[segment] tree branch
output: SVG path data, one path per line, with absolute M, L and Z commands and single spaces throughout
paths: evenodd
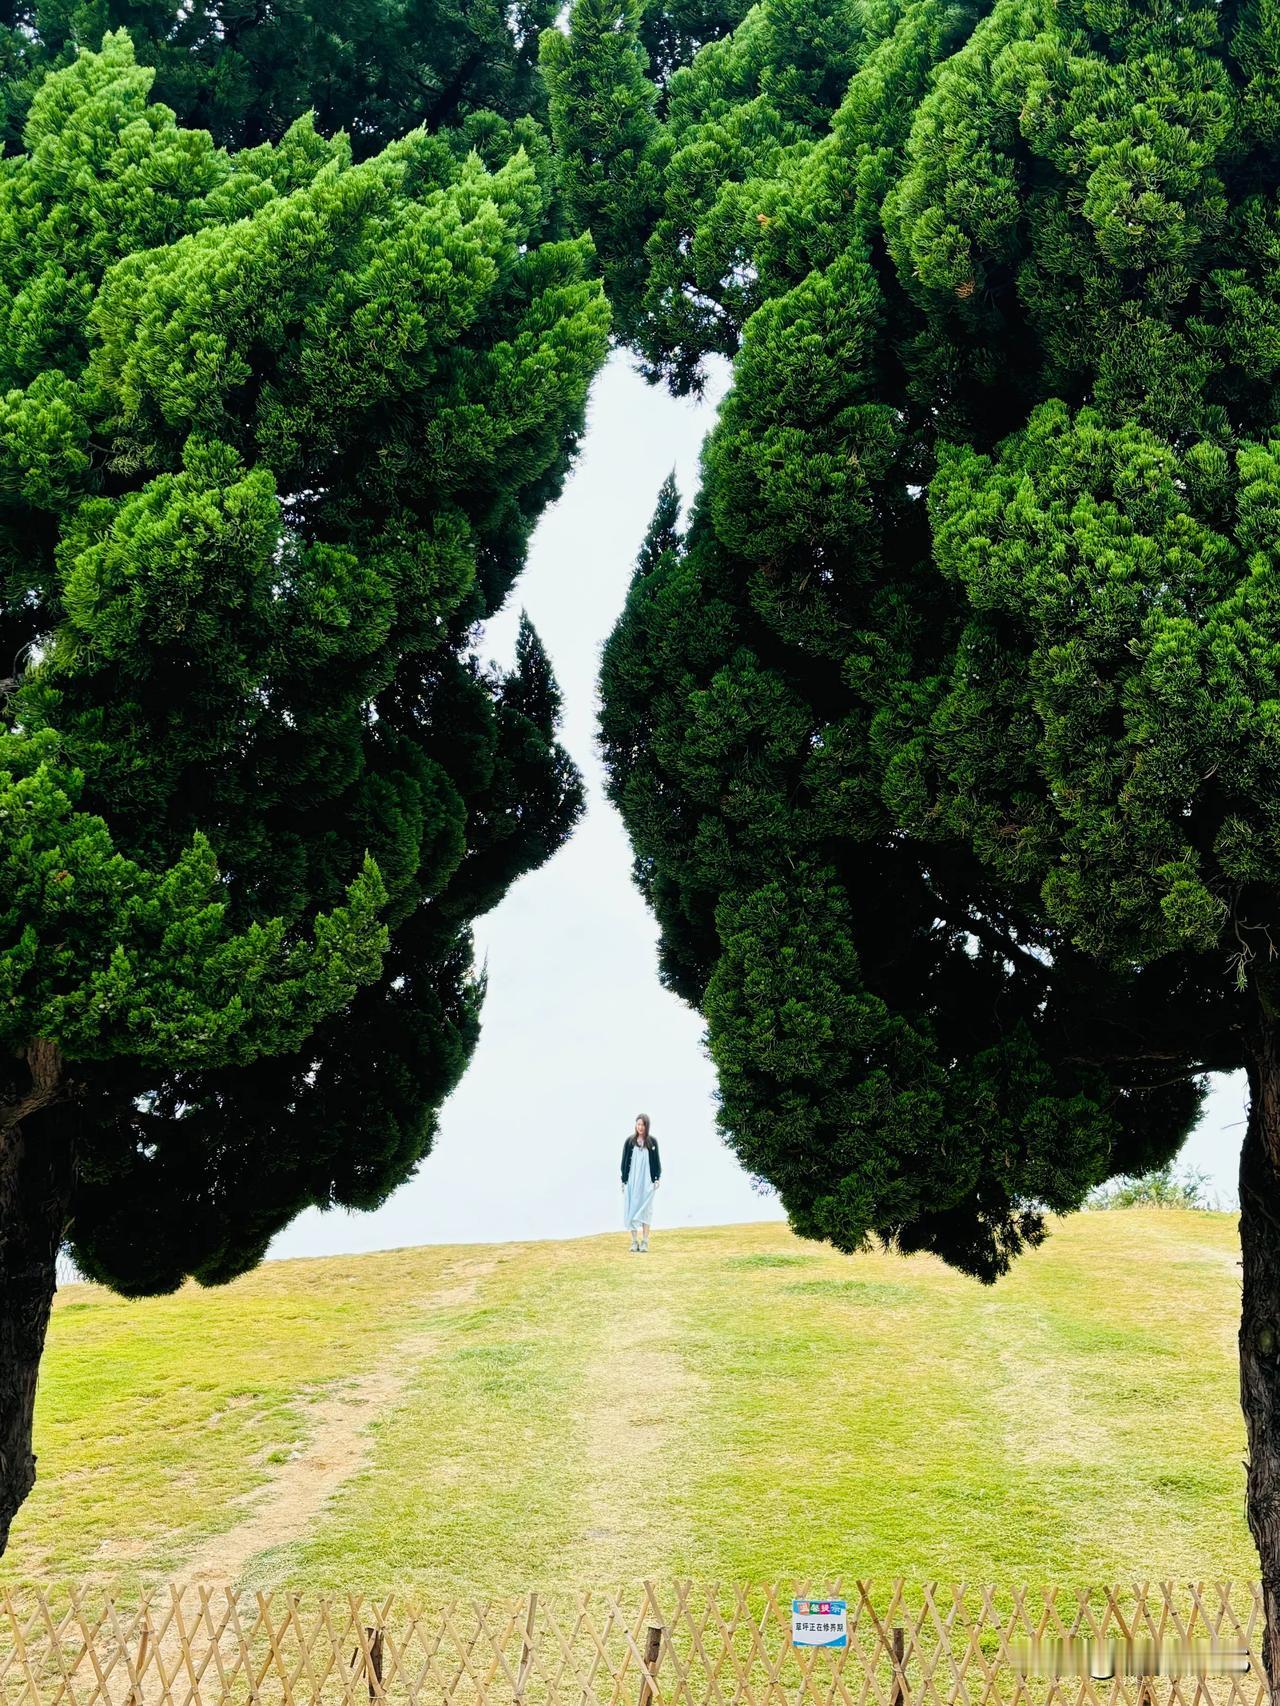
M 25 1057 L 31 1076 L 31 1090 L 13 1103 L 0 1105 L 0 1138 L 14 1129 L 26 1118 L 48 1106 L 66 1098 L 69 1089 L 64 1077 L 64 1061 L 57 1044 L 47 1039 L 37 1038 L 28 1046 Z

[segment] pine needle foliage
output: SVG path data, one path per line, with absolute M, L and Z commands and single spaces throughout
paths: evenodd
M 154 93 L 186 126 L 209 130 L 219 145 L 238 147 L 278 141 L 294 120 L 311 111 L 324 134 L 345 128 L 357 156 L 364 157 L 419 125 L 434 130 L 460 126 L 481 112 L 512 123 L 544 109 L 536 62 L 538 35 L 556 14 L 550 0 L 523 0 L 509 7 L 492 0 L 463 4 L 455 0 L 301 0 L 285 5 L 248 4 L 241 0 L 19 0 L 0 9 L 0 126 L 9 151 L 21 151 L 24 117 L 47 72 L 73 63 L 78 49 L 96 49 L 107 32 L 126 30 L 142 62 L 156 70 Z
M 1276 691 L 1277 321 L 1274 66 L 1265 5 L 951 5 L 911 0 L 862 11 L 855 68 L 826 135 L 757 158 L 738 226 L 747 247 L 720 276 L 723 300 L 744 265 L 750 292 L 719 346 L 735 354 L 734 385 L 704 454 L 703 483 L 686 536 L 662 526 L 605 656 L 603 726 L 611 785 L 636 847 L 638 879 L 661 920 L 664 976 L 706 1015 L 728 1137 L 747 1166 L 778 1186 L 797 1229 L 853 1250 L 870 1236 L 936 1252 L 986 1280 L 1107 1176 L 1141 1174 L 1173 1156 L 1197 1112 L 1205 1072 L 1251 1065 L 1274 1012 L 1280 893 L 1271 735 Z M 655 214 L 642 236 L 639 289 L 663 292 L 670 250 Z M 709 174 L 690 245 L 714 242 L 732 173 Z M 713 344 L 697 328 L 664 359 L 681 385 Z
M 754 250 L 770 216 L 765 184 L 775 173 L 804 159 L 824 134 L 865 45 L 868 24 L 856 0 L 758 0 L 729 34 L 721 34 L 671 73 L 653 63 L 653 9 L 632 0 L 573 0 L 567 32 L 548 30 L 541 45 L 551 128 L 561 158 L 565 200 L 577 227 L 591 230 L 601 256 L 618 332 L 639 353 L 648 376 L 665 380 L 676 393 L 700 390 L 706 356 L 734 353 L 743 323 L 762 298 Z
M 523 150 L 491 171 L 460 136 L 415 132 L 362 163 L 304 118 L 277 143 L 228 153 L 150 98 L 152 76 L 122 33 L 45 80 L 26 120 L 25 151 L 0 165 L 0 656 L 8 666 L 0 729 L 1 895 L 5 1125 L 72 1112 L 76 1181 L 64 1214 L 81 1271 L 132 1293 L 229 1278 L 258 1260 L 272 1234 L 308 1203 L 374 1206 L 417 1165 L 476 1039 L 482 985 L 473 970 L 469 922 L 563 840 L 581 807 L 580 781 L 553 735 L 560 701 L 546 657 L 526 622 L 510 675 L 486 674 L 469 657 L 473 627 L 506 599 L 535 519 L 563 480 L 608 331 L 587 240 L 544 240 L 552 188 Z M 33 1047 L 53 1046 L 63 1065 L 44 1114 L 29 1105 Z

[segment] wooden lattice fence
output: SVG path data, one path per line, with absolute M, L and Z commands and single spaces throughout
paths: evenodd
M 323 1706 L 381 1701 L 453 1706 L 1212 1706 L 1268 1706 L 1259 1658 L 1262 1627 L 1260 1594 L 1252 1584 L 1150 1584 L 1096 1591 L 973 1588 L 860 1583 L 739 1588 L 682 1583 L 612 1593 L 550 1594 L 448 1603 L 285 1591 L 240 1594 L 207 1585 L 168 1587 L 131 1600 L 92 1588 L 0 1590 L 0 1706 Z M 849 1644 L 845 1651 L 792 1648 L 789 1603 L 794 1592 L 848 1600 Z M 1246 1672 L 1204 1676 L 1126 1674 L 1123 1653 L 1169 1651 L 1175 1642 L 1203 1654 L 1206 1642 L 1248 1655 Z M 1035 1641 L 1069 1643 L 1123 1654 L 1113 1677 L 1026 1674 L 1026 1653 Z

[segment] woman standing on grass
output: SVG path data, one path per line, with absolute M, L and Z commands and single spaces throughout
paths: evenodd
M 622 1154 L 621 1175 L 624 1197 L 624 1223 L 631 1235 L 631 1252 L 647 1252 L 654 1194 L 661 1175 L 661 1164 L 657 1145 L 650 1133 L 650 1121 L 646 1113 L 636 1116 L 634 1131 L 625 1142 Z

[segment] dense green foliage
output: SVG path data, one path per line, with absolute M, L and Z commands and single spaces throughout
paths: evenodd
M 475 1040 L 481 989 L 472 969 L 469 921 L 560 842 L 580 809 L 579 780 L 553 736 L 559 700 L 545 657 L 526 624 L 510 676 L 485 675 L 467 653 L 474 625 L 501 605 L 521 565 L 529 528 L 562 481 L 607 337 L 607 313 L 586 240 L 543 240 L 552 218 L 546 169 L 520 149 L 491 171 L 460 135 L 411 134 L 362 164 L 301 120 L 276 144 L 228 154 L 147 99 L 152 77 L 121 34 L 46 81 L 30 107 L 23 152 L 0 165 L 0 658 L 4 664 L 0 805 L 7 827 L 0 865 L 5 1119 L 22 1113 L 32 1045 L 54 1043 L 66 1065 L 54 1102 L 74 1107 L 78 1181 L 68 1217 L 81 1269 L 133 1292 L 230 1277 L 259 1257 L 273 1233 L 307 1203 L 375 1204 L 416 1165 Z
M 747 190 L 750 294 L 729 396 L 705 453 L 702 490 L 685 538 L 666 500 L 604 664 L 604 728 L 612 785 L 636 848 L 638 877 L 662 924 L 665 977 L 706 1015 L 729 1138 L 746 1164 L 778 1185 L 797 1229 L 851 1249 L 873 1232 L 992 1278 L 1042 1222 L 1110 1175 L 1140 1173 L 1172 1156 L 1196 1110 L 1203 1072 L 1253 1064 L 1279 1010 L 1280 880 L 1280 579 L 1280 47 L 1270 0 L 1166 7 L 1161 0 L 999 0 L 981 7 L 911 0 L 865 10 L 857 67 L 826 137 L 764 160 Z M 653 290 L 670 252 L 649 237 L 642 268 Z M 708 342 L 695 335 L 671 365 L 692 372 Z
M 559 7 L 550 0 L 520 0 L 509 6 L 494 0 L 293 0 L 286 6 L 257 0 L 20 0 L 0 6 L 0 137 L 8 151 L 20 150 L 24 117 L 45 73 L 72 62 L 78 48 L 97 49 L 106 32 L 127 29 L 142 62 L 156 69 L 155 98 L 173 108 L 181 124 L 210 130 L 217 144 L 233 147 L 278 140 L 295 119 L 310 111 L 323 134 L 345 128 L 359 159 L 418 126 L 439 131 L 482 113 L 510 121 L 545 116 L 545 92 L 537 68 L 538 34 L 553 23 Z M 723 36 L 742 16 L 744 0 L 677 0 L 670 6 L 649 5 L 638 25 L 654 74 L 661 84 L 702 45 Z
M 220 0 L 20 0 L 0 8 L 0 121 L 9 149 L 20 148 L 24 116 L 45 72 L 74 60 L 77 47 L 97 48 L 106 31 L 127 29 L 143 62 L 156 68 L 155 97 L 173 108 L 184 125 L 209 129 L 219 145 L 240 146 L 278 140 L 295 119 L 311 110 L 324 134 L 345 127 L 359 158 L 421 124 L 433 129 L 456 125 L 482 109 L 512 121 L 541 108 L 542 96 L 536 69 L 537 32 L 555 16 L 551 0 L 527 0 L 508 9 L 492 0 L 308 0 L 285 6 Z
M 671 0 L 667 5 L 647 4 L 641 8 L 637 26 L 639 43 L 645 54 L 648 74 L 657 86 L 656 111 L 665 110 L 670 83 L 676 72 L 689 63 L 699 49 L 723 38 L 738 25 L 748 9 L 747 0 Z
M 765 180 L 803 160 L 826 129 L 865 44 L 866 23 L 856 0 L 759 0 L 729 37 L 715 40 L 660 86 L 652 78 L 646 30 L 654 13 L 634 0 L 575 0 L 569 34 L 547 31 L 542 50 L 552 129 L 563 163 L 564 193 L 576 227 L 590 229 L 601 255 L 619 332 L 639 351 L 651 376 L 664 376 L 677 392 L 697 388 L 703 356 L 733 353 L 745 319 L 762 298 L 751 258 L 769 218 Z

